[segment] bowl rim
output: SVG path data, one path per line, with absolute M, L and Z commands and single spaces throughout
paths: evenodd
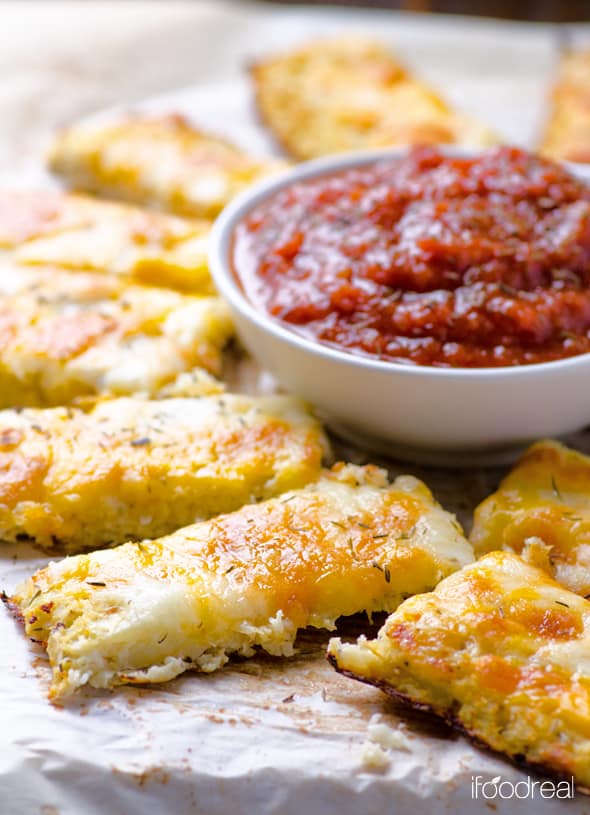
M 226 206 L 214 222 L 209 240 L 208 260 L 212 278 L 221 295 L 240 313 L 267 333 L 301 350 L 348 367 L 368 369 L 377 372 L 413 377 L 432 377 L 450 379 L 512 379 L 517 376 L 531 378 L 550 373 L 565 372 L 590 366 L 590 352 L 546 362 L 493 367 L 439 367 L 398 362 L 345 351 L 308 338 L 283 326 L 281 322 L 254 306 L 240 287 L 237 277 L 233 272 L 230 256 L 233 234 L 238 223 L 258 204 L 287 186 L 341 170 L 363 167 L 384 159 L 401 157 L 408 152 L 409 147 L 390 147 L 344 153 L 314 159 L 300 163 L 275 176 L 258 181 L 241 193 Z M 490 148 L 472 149 L 453 146 L 436 146 L 443 154 L 451 157 L 468 158 L 480 155 Z M 561 162 L 571 173 L 590 183 L 590 166 L 567 162 Z

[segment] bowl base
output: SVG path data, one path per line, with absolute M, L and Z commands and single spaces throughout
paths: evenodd
M 384 440 L 351 428 L 346 425 L 328 418 L 326 422 L 330 431 L 343 440 L 381 457 L 424 466 L 453 469 L 475 469 L 485 467 L 493 468 L 513 464 L 529 445 L 530 441 L 494 448 L 466 450 L 447 450 L 415 446 Z

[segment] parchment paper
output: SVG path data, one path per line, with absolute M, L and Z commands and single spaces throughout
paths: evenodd
M 52 706 L 47 702 L 48 668 L 44 654 L 28 643 L 8 613 L 0 613 L 0 815 L 131 815 L 135 813 L 227 815 L 357 815 L 465 813 L 590 813 L 590 801 L 472 801 L 472 775 L 516 781 L 525 777 L 506 762 L 472 747 L 465 740 L 416 717 L 409 719 L 377 691 L 336 675 L 323 658 L 328 633 L 307 631 L 298 641 L 298 655 L 290 661 L 264 657 L 235 661 L 215 675 L 187 675 L 164 686 L 144 689 L 124 688 L 113 693 L 86 691 L 65 706 Z M 190 89 L 130 106 L 135 110 L 182 111 L 209 129 L 221 131 L 255 153 L 273 152 L 273 143 L 257 124 L 242 66 L 258 56 L 310 37 L 346 30 L 375 35 L 391 45 L 414 71 L 438 86 L 458 106 L 488 122 L 509 140 L 532 146 L 544 117 L 544 101 L 561 34 L 556 27 L 339 10 L 277 9 L 264 5 L 209 3 L 192 28 L 188 26 L 163 27 L 162 36 L 177 36 L 178 61 L 193 66 Z M 445 472 L 389 463 L 392 474 L 408 470 L 425 479 L 443 504 L 468 524 L 472 507 L 495 486 L 502 471 Z M 49 110 L 17 162 L 3 163 L 5 184 L 28 186 L 52 183 L 43 171 L 39 152 L 56 120 Z M 0 553 L 0 587 L 8 591 L 49 560 L 32 547 L 3 544 Z M 386 766 L 376 772 L 365 766 L 369 719 L 376 714 L 393 729 L 401 728 L 408 749 L 386 749 Z M 118 22 L 111 14 L 118 43 L 128 33 L 131 60 L 140 51 L 146 61 L 145 71 L 154 71 L 149 49 L 132 37 L 144 3 L 134 3 Z M 272 383 L 247 364 L 231 377 L 244 390 L 270 389 Z M 362 617 L 343 623 L 339 632 L 346 637 L 376 631 Z M 367 460 L 363 452 L 337 444 L 337 453 L 359 461 Z M 568 35 L 590 40 L 590 27 L 568 28 Z M 590 450 L 589 436 L 582 434 L 572 440 L 579 448 Z M 157 55 L 165 47 L 154 40 Z

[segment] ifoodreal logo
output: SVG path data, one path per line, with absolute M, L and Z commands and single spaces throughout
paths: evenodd
M 473 800 L 483 799 L 488 800 L 500 799 L 504 800 L 519 799 L 537 800 L 542 799 L 574 799 L 574 778 L 558 781 L 533 779 L 529 776 L 519 781 L 503 780 L 501 774 L 490 779 L 480 775 L 472 776 L 471 793 Z

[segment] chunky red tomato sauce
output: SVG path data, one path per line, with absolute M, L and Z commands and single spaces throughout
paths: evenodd
M 559 165 L 514 148 L 495 148 L 475 159 L 448 158 L 433 148 L 415 148 L 404 159 L 388 160 L 289 186 L 257 206 L 237 228 L 233 248 L 234 269 L 250 301 L 301 334 L 335 347 L 384 359 L 425 365 L 467 367 L 526 364 L 558 359 L 590 351 L 590 188 Z

